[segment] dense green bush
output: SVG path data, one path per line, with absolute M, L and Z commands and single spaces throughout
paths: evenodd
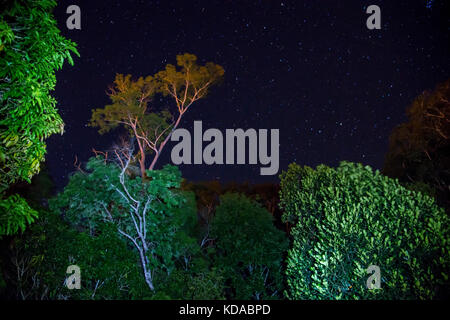
M 439 298 L 448 289 L 449 251 L 449 219 L 441 208 L 436 205 L 434 200 L 427 195 L 404 188 L 397 181 L 372 171 L 370 167 L 346 162 L 342 162 L 336 169 L 321 165 L 314 170 L 308 167 L 301 167 L 295 164 L 290 165 L 288 171 L 281 174 L 281 206 L 285 211 L 283 219 L 294 224 L 291 235 L 293 240 L 287 259 L 287 285 L 286 296 L 290 299 L 422 299 Z M 366 283 L 369 276 L 366 271 L 370 265 L 380 266 L 381 276 L 381 289 L 367 290 Z
M 221 197 L 220 204 L 217 208 L 212 223 L 211 237 L 215 239 L 216 251 L 215 265 L 224 270 L 224 275 L 231 289 L 229 294 L 229 298 L 242 299 L 270 299 L 277 298 L 281 292 L 282 278 L 281 266 L 284 252 L 287 248 L 287 238 L 283 232 L 275 228 L 271 214 L 258 203 L 242 195 L 229 193 Z

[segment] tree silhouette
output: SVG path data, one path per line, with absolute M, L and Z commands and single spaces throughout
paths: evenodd
M 394 129 L 390 137 L 389 150 L 387 154 L 383 170 L 385 174 L 405 182 L 418 183 L 425 183 L 431 185 L 436 191 L 438 198 L 448 209 L 449 205 L 450 192 L 449 188 L 450 180 L 450 102 L 450 79 L 440 85 L 432 92 L 426 91 L 417 97 L 407 110 L 408 122 L 402 124 Z

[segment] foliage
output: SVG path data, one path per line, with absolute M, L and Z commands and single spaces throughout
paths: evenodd
M 0 235 L 10 235 L 24 229 L 26 225 L 32 222 L 37 214 L 20 195 L 6 195 L 5 191 L 13 183 L 23 180 L 30 182 L 31 177 L 38 172 L 46 150 L 44 139 L 55 133 L 63 133 L 63 122 L 56 110 L 56 101 L 50 94 L 56 85 L 55 71 L 61 69 L 66 58 L 73 65 L 71 52 L 78 54 L 74 43 L 61 36 L 52 12 L 57 2 L 52 0 L 28 1 L 7 1 L 2 7 L 0 14 Z
M 73 225 L 87 230 L 90 235 L 97 234 L 99 225 L 106 223 L 111 224 L 120 235 L 125 239 L 137 250 L 145 279 L 150 289 L 154 290 L 153 278 L 156 272 L 162 271 L 168 274 L 175 268 L 175 259 L 188 254 L 178 239 L 189 243 L 189 237 L 181 235 L 192 210 L 179 210 L 188 201 L 179 189 L 181 178 L 179 170 L 175 167 L 169 165 L 160 170 L 148 171 L 148 176 L 151 180 L 144 183 L 140 177 L 131 178 L 125 174 L 127 167 L 121 168 L 114 163 L 105 163 L 103 158 L 91 158 L 87 165 L 89 173 L 79 172 L 73 175 L 64 190 L 51 204 L 51 208 L 61 211 L 67 220 Z
M 0 200 L 0 237 L 7 235 L 11 235 L 15 234 L 20 231 L 24 231 L 26 226 L 34 221 L 37 216 L 37 211 L 31 208 L 28 204 L 25 199 L 16 194 Z
M 91 126 L 99 127 L 99 133 L 103 134 L 115 128 L 121 124 L 130 126 L 128 129 L 131 130 L 131 124 L 128 119 L 146 119 L 148 106 L 156 91 L 156 84 L 152 76 L 145 77 L 141 77 L 135 81 L 131 80 L 131 75 L 116 74 L 114 85 L 109 88 L 109 95 L 112 104 L 106 106 L 102 109 L 96 109 L 92 111 Z M 137 128 L 139 135 L 145 134 L 144 128 L 141 126 Z
M 116 229 L 109 224 L 102 223 L 98 225 L 96 235 L 91 235 L 84 231 L 76 230 L 61 219 L 60 215 L 50 212 L 42 211 L 37 222 L 28 229 L 23 237 L 16 238 L 13 247 L 12 261 L 14 268 L 9 272 L 8 276 L 16 292 L 16 298 L 25 300 L 60 299 L 139 299 L 144 297 L 147 290 L 137 263 L 138 257 L 118 235 Z M 74 264 L 79 265 L 81 272 L 81 290 L 69 290 L 64 284 L 67 267 Z
M 194 194 L 190 192 L 182 192 L 183 206 L 173 208 L 173 217 L 164 216 L 167 221 L 152 224 L 151 234 L 165 233 L 170 235 L 159 240 L 153 236 L 147 238 L 154 241 L 153 246 L 163 242 L 165 246 L 162 250 L 173 252 L 170 271 L 163 267 L 154 269 L 153 276 L 155 290 L 150 292 L 142 276 L 139 255 L 127 239 L 117 231 L 117 224 L 92 217 L 89 207 L 84 201 L 93 201 L 84 197 L 100 187 L 91 184 L 96 178 L 88 175 L 102 175 L 98 170 L 108 173 L 107 165 L 116 169 L 114 164 L 106 164 L 98 159 L 91 159 L 88 168 L 93 172 L 74 174 L 64 192 L 50 202 L 53 212 L 42 211 L 37 222 L 29 228 L 22 237 L 16 238 L 12 247 L 12 267 L 8 269 L 8 281 L 15 292 L 16 298 L 23 299 L 217 299 L 223 298 L 224 283 L 222 272 L 211 266 L 210 261 L 201 251 L 196 239 L 189 237 L 196 225 L 196 206 Z M 66 273 L 66 268 L 72 264 L 78 265 L 81 270 L 81 290 L 68 290 L 63 283 Z M 179 226 L 173 237 L 165 230 L 158 232 L 160 226 L 169 228 Z M 73 208 L 68 207 L 77 189 L 79 194 Z M 91 188 L 83 190 L 83 182 Z M 173 171 L 179 174 L 174 167 L 167 167 Z M 151 183 L 159 183 L 154 178 Z M 77 188 L 77 182 L 82 184 Z M 100 211 L 98 215 L 105 214 Z M 155 175 L 159 172 L 153 171 Z
M 292 163 L 288 170 L 281 174 L 281 206 L 285 210 L 284 219 L 295 224 L 291 233 L 293 240 L 287 259 L 287 285 L 286 296 L 290 299 L 429 299 L 438 297 L 448 289 L 448 274 L 450 259 L 449 219 L 442 209 L 435 204 L 435 200 L 427 195 L 406 189 L 397 181 L 372 171 L 370 167 L 346 162 L 342 162 L 336 169 L 321 165 L 314 170 L 306 166 L 302 167 Z M 378 265 L 381 270 L 381 289 L 367 290 L 366 283 L 369 276 L 365 270 L 371 265 Z
M 10 268 L 8 278 L 17 299 L 87 299 L 92 300 L 103 299 L 223 299 L 223 277 L 221 271 L 211 267 L 208 261 L 198 252 L 187 265 L 178 261 L 170 274 L 160 271 L 155 274 L 156 289 L 154 293 L 149 292 L 138 264 L 139 258 L 135 251 L 131 250 L 125 239 L 118 234 L 116 228 L 110 223 L 99 223 L 94 235 L 78 230 L 62 220 L 59 214 L 44 211 L 39 214 L 39 220 L 28 229 L 22 237 L 16 238 L 12 256 L 13 268 Z M 64 285 L 67 266 L 77 264 L 81 270 L 81 290 L 68 290 Z M 184 247 L 181 242 L 178 247 Z
M 46 150 L 44 139 L 52 134 L 63 132 L 63 122 L 55 108 L 56 100 L 48 93 L 54 89 L 56 81 L 55 70 L 61 69 L 66 58 L 73 65 L 71 52 L 78 54 L 74 43 L 61 36 L 55 20 L 51 12 L 56 3 L 52 0 L 40 1 L 11 1 L 6 5 L 6 9 L 0 15 L 0 150 L 0 192 L 6 189 L 8 185 L 22 179 L 29 181 L 32 175 L 38 172 Z
M 450 211 L 450 191 L 448 187 L 450 182 L 450 79 L 440 85 L 432 92 L 426 91 L 417 97 L 406 111 L 408 122 L 402 124 L 395 128 L 390 136 L 389 147 L 383 170 L 386 175 L 398 179 L 403 182 L 414 183 L 427 183 L 435 189 L 438 201 Z
M 173 272 L 166 280 L 161 291 L 165 293 L 165 299 L 203 300 L 220 300 L 224 299 L 224 282 L 223 271 L 213 268 L 212 270 L 204 269 L 197 271 L 178 269 Z
M 265 183 L 251 184 L 247 182 L 230 182 L 222 184 L 215 180 L 209 181 L 187 181 L 183 180 L 182 189 L 193 191 L 196 197 L 198 214 L 200 220 L 199 227 L 202 229 L 208 229 L 209 224 L 214 214 L 215 209 L 219 202 L 220 195 L 228 193 L 238 193 L 243 194 L 249 198 L 258 202 L 271 213 L 275 220 L 274 223 L 277 228 L 288 231 L 289 225 L 281 223 L 281 217 L 282 213 L 278 205 L 279 199 L 279 183 Z
M 160 91 L 165 95 L 173 96 L 180 113 L 184 113 L 196 101 L 206 96 L 211 86 L 221 80 L 224 74 L 224 70 L 221 66 L 208 61 L 204 66 L 197 64 L 197 57 L 192 54 L 186 53 L 176 57 L 178 68 L 171 64 L 167 64 L 164 70 L 159 72 L 155 75 Z
M 216 255 L 216 266 L 223 269 L 232 289 L 231 297 L 238 299 L 267 299 L 276 298 L 280 290 L 282 282 L 281 267 L 284 252 L 287 248 L 287 239 L 284 233 L 276 229 L 273 224 L 273 218 L 269 212 L 256 202 L 242 195 L 229 193 L 221 197 L 220 204 L 217 208 L 212 223 L 211 237 L 215 239 Z
M 117 74 L 114 83 L 110 88 L 109 94 L 112 104 L 100 109 L 93 110 L 90 126 L 99 128 L 99 133 L 104 133 L 119 126 L 125 127 L 138 145 L 138 159 L 140 167 L 141 176 L 145 178 L 146 160 L 146 154 L 153 154 L 153 159 L 148 169 L 152 170 L 171 134 L 178 126 L 183 115 L 194 102 L 206 96 L 211 85 L 217 83 L 224 73 L 222 67 L 210 62 L 203 66 L 197 65 L 195 55 L 187 54 L 177 56 L 179 69 L 169 63 L 164 70 L 159 72 L 154 76 L 141 77 L 133 81 L 130 75 Z M 171 112 L 168 108 L 158 112 L 151 108 L 150 103 L 155 93 L 162 93 L 170 96 L 176 101 L 177 112 Z

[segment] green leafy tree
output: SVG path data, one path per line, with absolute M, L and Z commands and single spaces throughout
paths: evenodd
M 78 54 L 75 48 L 75 44 L 61 36 L 51 11 L 57 2 L 49 0 L 40 1 L 12 1 L 0 15 L 0 125 L 0 176 L 1 186 L 4 190 L 8 185 L 20 179 L 28 180 L 39 171 L 39 166 L 44 157 L 45 151 L 45 144 L 43 140 L 52 134 L 63 132 L 63 122 L 57 112 L 56 101 L 50 94 L 56 85 L 55 71 L 62 68 L 65 58 L 72 64 L 71 52 Z
M 275 228 L 272 215 L 258 203 L 240 194 L 229 193 L 221 197 L 220 204 L 217 208 L 212 223 L 211 237 L 215 239 L 216 261 L 216 267 L 223 268 L 225 279 L 229 282 L 231 289 L 230 297 L 237 299 L 273 299 L 278 297 L 282 290 L 282 274 L 281 270 L 284 251 L 288 248 L 287 236 L 281 231 Z
M 126 128 L 137 143 L 138 149 L 138 159 L 141 176 L 145 178 L 146 164 L 146 156 L 152 153 L 153 159 L 148 167 L 149 171 L 153 169 L 164 147 L 170 138 L 173 131 L 178 127 L 183 116 L 194 102 L 206 96 L 211 86 L 218 82 L 225 72 L 221 66 L 209 62 L 203 66 L 196 64 L 197 56 L 187 53 L 176 57 L 179 70 L 173 65 L 168 64 L 164 70 L 159 72 L 154 76 L 141 77 L 136 80 L 132 80 L 131 75 L 118 74 L 108 94 L 112 103 L 104 108 L 93 110 L 90 126 L 98 127 L 101 134 L 119 126 Z M 158 112 L 151 108 L 151 100 L 157 92 L 174 98 L 177 108 L 176 112 L 172 112 L 168 109 Z
M 281 174 L 281 205 L 284 210 L 284 220 L 294 224 L 291 233 L 293 242 L 289 251 L 286 263 L 287 288 L 286 295 L 289 299 L 428 299 L 440 297 L 448 290 L 448 272 L 450 265 L 450 256 L 449 219 L 444 210 L 436 205 L 435 200 L 428 195 L 406 189 L 397 181 L 372 171 L 370 167 L 343 161 L 337 169 L 321 165 L 314 169 L 291 164 L 288 170 Z M 381 276 L 381 289 L 368 290 L 366 284 L 369 276 L 366 271 L 370 265 L 380 266 Z
M 35 217 L 35 212 L 23 201 L 14 196 L 6 198 L 4 192 L 12 183 L 22 180 L 30 181 L 31 177 L 38 172 L 46 150 L 44 139 L 55 133 L 63 133 L 63 122 L 57 112 L 56 101 L 50 94 L 56 84 L 55 71 L 61 68 L 66 58 L 73 65 L 71 52 L 78 54 L 74 43 L 61 36 L 51 11 L 57 3 L 53 0 L 31 1 L 18 1 L 4 2 L 0 16 L 0 220 L 4 223 L 13 211 L 17 214 L 13 222 L 9 221 L 9 227 L 2 225 L 1 232 L 16 230 L 23 227 Z M 17 202 L 16 209 L 10 206 Z
M 212 240 L 210 237 L 211 222 L 214 215 L 215 209 L 219 202 L 219 197 L 222 193 L 222 187 L 218 181 L 196 182 L 191 182 L 183 181 L 182 188 L 194 192 L 196 200 L 199 221 L 196 232 L 201 236 L 200 247 L 206 247 L 211 245 Z
M 127 173 L 127 169 L 133 157 L 131 148 L 126 159 L 118 159 L 118 163 L 107 163 L 99 157 L 91 159 L 86 166 L 89 173 L 79 172 L 73 175 L 62 193 L 51 204 L 52 208 L 62 211 L 69 222 L 86 230 L 90 234 L 95 235 L 99 223 L 108 223 L 114 226 L 118 234 L 129 242 L 138 254 L 143 276 L 147 285 L 151 290 L 155 290 L 154 281 L 155 272 L 163 271 L 169 274 L 175 268 L 175 260 L 180 257 L 187 257 L 187 253 L 176 239 L 187 239 L 179 234 L 189 219 L 187 215 L 193 211 L 181 209 L 186 202 L 186 198 L 179 189 L 181 178 L 179 170 L 173 166 L 166 166 L 161 170 L 146 171 L 150 181 L 144 183 L 140 177 L 130 177 Z

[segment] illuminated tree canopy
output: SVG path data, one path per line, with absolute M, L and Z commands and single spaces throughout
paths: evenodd
M 56 85 L 55 70 L 61 69 L 66 58 L 73 65 L 71 53 L 78 53 L 73 42 L 62 37 L 51 12 L 56 3 L 55 1 L 45 0 L 36 2 L 22 1 L 15 1 L 0 17 L 0 115 L 0 174 L 1 188 L 5 188 L 9 184 L 21 179 L 29 180 L 33 174 L 38 172 L 46 150 L 44 139 L 55 133 L 63 133 L 64 124 L 57 112 L 56 101 L 50 94 Z
M 56 133 L 64 133 L 64 124 L 56 109 L 56 101 L 50 94 L 56 83 L 55 71 L 61 69 L 65 60 L 73 64 L 71 53 L 78 55 L 75 43 L 61 36 L 52 12 L 56 2 L 52 0 L 40 1 L 10 1 L 0 15 L 0 194 L 4 192 L 11 184 L 21 180 L 29 181 L 34 174 L 38 173 L 46 151 L 46 144 L 43 140 Z M 8 208 L 16 201 L 12 198 L 2 200 L 0 208 Z M 9 230 L 17 230 L 16 226 Z
M 108 94 L 112 103 L 101 109 L 93 110 L 90 126 L 98 127 L 101 134 L 119 126 L 127 128 L 130 134 L 135 140 L 138 146 L 138 158 L 141 175 L 145 177 L 146 163 L 146 155 L 153 154 L 153 159 L 148 169 L 152 170 L 171 134 L 178 126 L 183 116 L 194 102 L 206 96 L 210 87 L 216 83 L 222 78 L 224 71 L 222 67 L 211 62 L 207 63 L 203 66 L 197 64 L 195 55 L 187 53 L 176 57 L 178 68 L 171 64 L 167 64 L 164 70 L 159 72 L 154 76 L 141 77 L 133 81 L 130 75 L 117 74 L 113 86 L 111 86 Z M 175 101 L 177 109 L 174 113 L 168 109 L 157 111 L 151 106 L 151 101 L 156 93 L 161 93 L 166 96 L 171 96 Z

